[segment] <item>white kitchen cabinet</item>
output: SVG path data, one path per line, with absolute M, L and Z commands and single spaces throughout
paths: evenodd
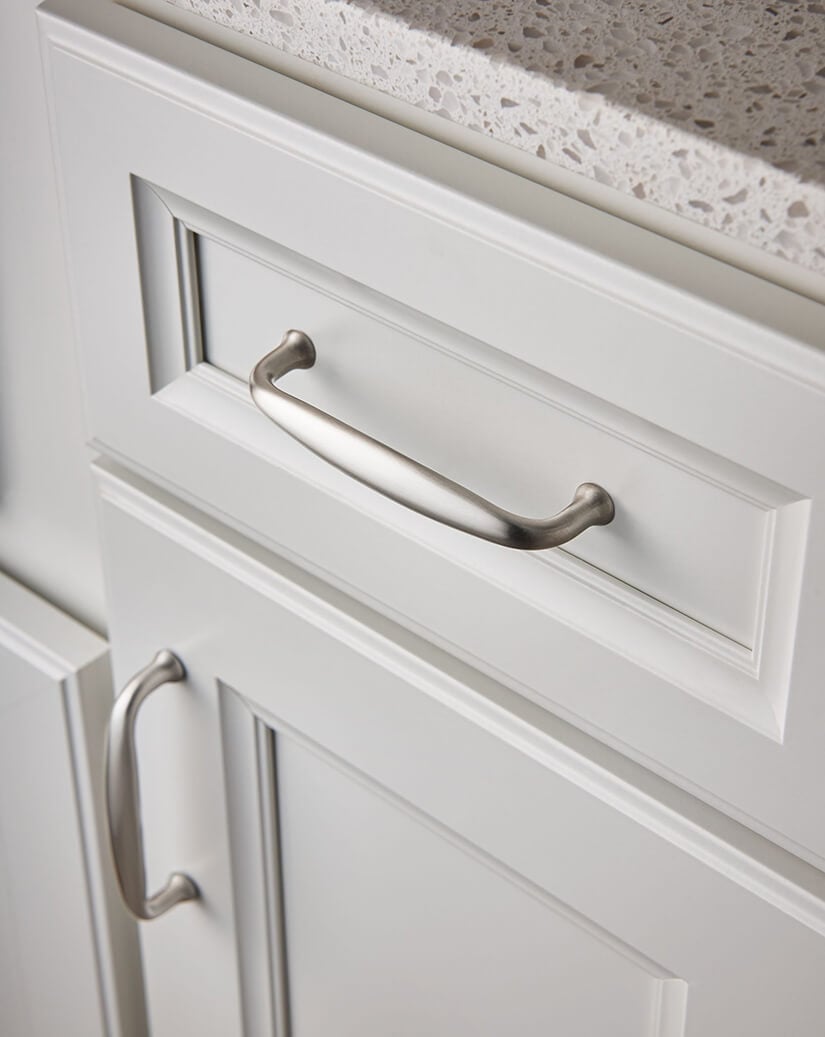
M 124 895 L 138 916 L 152 1035 L 502 1034 L 819 1037 L 825 1017 L 825 886 L 821 602 L 825 578 L 825 365 L 822 306 L 572 201 L 118 6 L 51 0 L 41 15 L 90 436 L 96 449 L 108 618 L 120 698 L 110 722 L 109 816 Z M 558 547 L 533 551 L 532 530 L 567 503 L 580 483 L 599 483 L 616 505 Z M 318 355 L 285 383 L 259 366 L 290 327 L 311 336 Z M 170 679 L 156 687 L 162 649 Z
M 141 927 L 151 1033 L 341 1035 L 498 1033 L 683 1037 L 816 1035 L 825 1016 L 823 875 L 686 796 L 674 799 L 672 787 L 542 713 L 529 719 L 512 714 L 507 691 L 172 498 L 103 463 L 98 473 L 114 659 L 121 683 L 163 647 L 174 651 L 186 668 L 186 680 L 160 686 L 140 708 L 139 765 L 149 890 L 160 888 L 172 870 L 188 874 L 201 894 Z
M 821 673 L 825 664 L 819 604 L 825 582 L 823 309 L 820 305 L 645 232 L 122 8 L 55 0 L 42 17 L 91 436 L 98 448 L 142 471 L 488 674 L 820 866 L 825 862 Z M 582 482 L 600 483 L 616 501 L 612 524 L 587 530 L 562 549 L 529 553 L 492 546 L 405 509 L 307 453 L 255 410 L 245 385 L 251 369 L 294 326 L 317 342 L 314 370 L 290 375 L 287 384 L 298 397 L 514 512 L 539 517 L 556 513 Z
M 111 677 L 107 645 L 98 637 L 4 575 L 0 574 L 0 1031 L 4 1037 L 138 1037 L 146 1031 L 136 932 L 120 903 L 113 879 L 102 824 L 102 761 L 105 729 L 111 702 Z

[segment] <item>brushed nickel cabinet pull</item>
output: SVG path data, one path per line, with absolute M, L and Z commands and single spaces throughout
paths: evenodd
M 135 726 L 140 706 L 149 694 L 166 683 L 180 681 L 185 677 L 185 670 L 179 659 L 170 651 L 162 650 L 157 653 L 152 662 L 133 677 L 115 700 L 109 724 L 106 751 L 106 797 L 109 832 L 115 868 L 122 897 L 131 914 L 138 920 L 150 920 L 166 912 L 177 903 L 198 897 L 197 885 L 187 875 L 176 872 L 171 875 L 162 889 L 151 896 L 147 896 L 140 814 L 140 804 L 135 745 Z
M 316 358 L 315 345 L 303 331 L 287 330 L 280 344 L 256 364 L 249 378 L 251 397 L 258 408 L 282 429 L 327 462 L 397 503 L 446 525 L 506 547 L 525 550 L 543 550 L 565 544 L 591 526 L 609 524 L 615 515 L 612 497 L 600 486 L 586 481 L 576 488 L 572 502 L 556 515 L 545 519 L 526 518 L 505 510 L 421 464 L 274 386 L 278 379 L 295 368 L 312 368 Z

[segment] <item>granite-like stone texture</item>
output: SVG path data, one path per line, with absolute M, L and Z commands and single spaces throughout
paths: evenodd
M 168 0 L 181 7 L 507 143 L 818 272 L 825 272 L 825 3 L 784 0 L 647 0 L 457 0 L 453 2 L 390 0 Z

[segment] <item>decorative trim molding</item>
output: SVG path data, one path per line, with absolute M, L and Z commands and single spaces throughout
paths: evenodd
M 270 1033 L 275 1037 L 289 1037 L 291 1031 L 287 977 L 287 956 L 278 813 L 278 784 L 275 734 L 253 713 L 243 697 L 219 682 L 218 686 L 232 873 L 244 1033 Z

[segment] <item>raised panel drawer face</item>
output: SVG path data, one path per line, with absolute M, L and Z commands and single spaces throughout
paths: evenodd
M 121 11 L 106 23 L 130 45 L 128 71 L 116 72 L 110 44 L 47 18 L 55 123 L 91 431 L 97 446 L 130 463 L 530 699 L 602 738 L 805 855 L 825 861 L 821 672 L 825 672 L 820 625 L 825 553 L 821 500 L 825 491 L 825 362 L 813 348 L 597 255 L 507 211 L 560 205 L 548 192 L 227 55 L 221 55 L 221 90 L 209 84 L 212 51 L 189 39 L 192 75 L 161 74 L 130 39 L 139 21 L 147 54 L 180 41 L 130 12 Z M 319 353 L 315 367 L 287 375 L 285 390 L 512 511 L 541 518 L 562 509 L 580 482 L 599 482 L 616 500 L 616 519 L 552 551 L 522 553 L 478 540 L 403 509 L 309 453 L 255 410 L 245 384 L 251 369 L 291 326 L 310 334 Z M 667 262 L 697 263 L 698 275 L 793 306 L 809 324 L 811 304 L 650 237 Z M 378 150 L 377 139 L 397 157 L 412 152 L 427 176 L 407 172 Z M 279 109 L 270 111 L 244 99 L 243 91 L 261 89 Z
M 291 374 L 286 386 L 303 400 L 520 514 L 552 514 L 567 501 L 578 484 L 588 480 L 607 486 L 617 500 L 617 517 L 608 527 L 590 529 L 563 548 L 522 557 L 515 551 L 469 542 L 353 483 L 261 419 L 248 448 L 259 442 L 284 469 L 396 528 L 465 563 L 511 593 L 648 667 L 696 697 L 772 737 L 779 737 L 785 714 L 789 647 L 776 632 L 777 612 L 798 595 L 808 504 L 791 491 L 501 353 L 303 256 L 142 181 L 133 181 L 147 339 L 148 373 L 156 398 L 235 441 L 242 432 L 233 416 L 221 421 L 180 382 L 183 371 L 248 405 L 247 381 L 252 368 L 290 326 L 310 332 L 319 356 L 311 372 Z M 371 565 L 360 562 L 344 571 L 340 555 L 324 567 L 359 591 L 373 592 Z M 416 578 L 401 563 L 399 580 L 381 592 L 381 603 L 404 613 L 405 584 Z M 299 537 L 277 540 L 314 565 L 328 546 Z M 491 645 L 468 648 L 478 659 L 495 665 L 506 630 Z M 370 533 L 366 529 L 352 541 L 330 545 L 348 557 L 354 542 L 368 550 Z M 417 618 L 434 634 L 450 634 L 427 616 L 427 607 Z M 772 662 L 757 685 L 760 658 L 767 647 Z M 269 507 L 274 512 L 285 498 L 273 491 Z M 260 530 L 272 537 L 274 525 L 267 520 Z
M 594 481 L 612 487 L 619 500 L 618 517 L 609 529 L 590 530 L 562 550 L 638 593 L 641 607 L 662 612 L 662 622 L 679 622 L 679 614 L 734 646 L 753 650 L 765 589 L 773 512 L 795 500 L 788 492 L 725 466 L 713 457 L 648 428 L 634 428 L 638 441 L 623 433 L 630 423 L 611 409 L 521 367 L 502 372 L 488 351 L 307 260 L 225 225 L 226 242 L 246 246 L 245 252 L 203 234 L 195 235 L 196 281 L 202 316 L 202 338 L 196 349 L 203 362 L 228 374 L 243 388 L 254 365 L 279 336 L 280 325 L 305 329 L 315 341 L 319 358 L 309 375 L 294 375 L 287 387 L 304 399 L 521 514 L 550 514 L 565 504 L 580 481 Z M 537 553 L 536 562 L 552 563 L 557 554 Z M 197 223 L 210 223 L 205 213 Z

